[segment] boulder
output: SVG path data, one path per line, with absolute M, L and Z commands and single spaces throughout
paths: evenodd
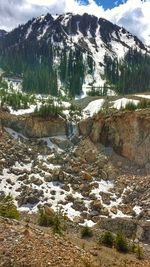
M 97 155 L 98 157 L 99 152 L 97 148 L 91 141 L 89 138 L 85 138 L 85 139 L 81 141 L 79 146 L 75 149 L 75 156 L 79 157 L 83 160 L 84 158 L 85 162 L 87 162 L 91 163 L 96 161 Z
M 34 183 L 34 184 L 39 186 L 44 183 L 43 182 L 41 179 L 40 179 L 34 176 L 31 176 L 30 179 L 30 183 Z
M 52 180 L 52 175 L 50 173 L 49 175 L 45 175 L 44 177 L 44 181 L 47 182 L 51 182 Z
M 111 207 L 110 211 L 114 214 L 118 214 L 117 213 L 118 210 L 116 206 L 112 206 L 114 207 Z
M 91 203 L 91 207 L 93 210 L 100 211 L 101 211 L 102 207 L 103 207 L 102 204 L 101 200 L 95 200 Z
M 87 181 L 91 181 L 92 179 L 92 178 L 91 174 L 85 171 L 81 171 L 80 175 L 81 175 L 83 179 Z
M 39 202 L 41 198 L 44 194 L 43 195 L 43 190 L 34 189 L 30 187 L 26 186 L 25 185 L 22 189 L 21 194 L 16 197 L 17 203 L 18 201 L 18 206 L 21 206 L 27 204 L 27 203 L 31 204 L 35 204 Z
M 64 170 L 58 169 L 60 168 L 55 168 L 52 173 L 52 180 L 55 181 L 63 182 L 64 180 L 65 175 L 63 171 Z

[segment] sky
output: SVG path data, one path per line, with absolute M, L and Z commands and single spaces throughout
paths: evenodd
M 145 44 L 150 45 L 150 0 L 0 0 L 0 29 L 4 29 L 9 31 L 16 27 L 20 24 L 26 23 L 28 20 L 46 13 L 50 13 L 53 15 L 58 14 L 62 14 L 68 12 L 74 12 L 72 13 L 82 14 L 86 12 L 93 15 L 104 18 L 120 26 L 124 27 L 133 34 L 139 37 Z

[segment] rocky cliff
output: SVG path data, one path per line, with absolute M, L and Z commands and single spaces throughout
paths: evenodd
M 144 109 L 146 110 L 132 111 L 128 111 L 116 112 L 109 114 L 100 113 L 91 118 L 86 119 L 79 122 L 79 131 L 82 136 L 88 136 L 92 142 L 96 144 L 100 143 L 107 147 L 112 147 L 116 153 L 142 166 L 146 165 L 149 170 L 150 154 L 150 109 Z M 48 137 L 64 135 L 67 133 L 67 122 L 61 117 L 53 117 L 45 119 L 31 115 L 18 116 L 12 115 L 6 112 L 0 112 L 0 116 L 1 126 L 8 127 L 26 136 L 31 138 L 35 138 Z
M 92 118 L 89 118 L 79 123 L 79 127 L 80 133 L 84 136 L 89 136 L 91 140 L 95 143 L 101 143 L 106 147 L 110 146 L 119 154 L 131 160 L 140 165 L 149 165 L 150 157 L 150 109 L 144 109 L 146 110 L 133 111 L 129 111 L 117 112 L 109 114 L 104 114 L 100 113 L 96 115 Z
M 67 128 L 66 121 L 61 117 L 50 117 L 45 119 L 31 115 L 17 116 L 10 114 L 6 112 L 0 112 L 0 119 L 2 126 L 11 128 L 12 129 L 28 137 L 33 138 L 49 137 L 54 136 L 65 135 L 66 133 L 66 126 Z

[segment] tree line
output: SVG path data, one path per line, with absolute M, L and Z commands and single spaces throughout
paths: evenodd
M 143 53 L 136 50 L 134 50 L 130 49 L 123 59 L 119 60 L 117 58 L 113 59 L 110 56 L 106 55 L 104 60 L 105 62 L 105 66 L 104 75 L 107 81 L 107 83 L 114 86 L 117 93 L 120 94 L 125 94 L 136 93 L 144 91 L 149 91 L 150 89 L 150 55 L 147 53 L 143 54 Z

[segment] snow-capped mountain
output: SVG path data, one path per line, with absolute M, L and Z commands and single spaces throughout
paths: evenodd
M 1 61 L 2 66 L 5 65 L 3 61 L 7 61 L 10 68 L 11 69 L 16 72 L 24 72 L 23 64 L 41 64 L 46 61 L 50 66 L 53 80 L 57 80 L 57 84 L 58 88 L 69 87 L 69 90 L 74 94 L 75 89 L 70 87 L 71 80 L 75 83 L 77 87 L 90 86 L 88 85 L 103 86 L 105 82 L 104 73 L 105 60 L 107 56 L 113 59 L 115 58 L 119 60 L 124 57 L 126 53 L 132 49 L 146 53 L 147 49 L 141 41 L 123 28 L 113 24 L 105 19 L 96 17 L 88 14 L 76 15 L 70 13 L 58 16 L 52 16 L 49 14 L 35 18 L 20 26 L 9 33 L 0 41 Z M 76 90 L 77 95 L 82 90 Z M 79 71 L 78 77 L 75 77 L 77 73 Z
M 123 52 L 130 48 L 136 48 L 145 50 L 146 48 L 140 40 L 136 37 L 131 34 L 123 28 L 113 24 L 105 19 L 96 17 L 88 14 L 78 15 L 74 15 L 71 13 L 67 13 L 67 14 L 54 17 L 49 14 L 35 18 L 29 21 L 24 25 L 22 25 L 10 32 L 7 36 L 5 44 L 6 48 L 10 46 L 17 45 L 22 42 L 29 41 L 36 41 L 40 42 L 45 41 L 49 43 L 53 43 L 53 45 L 76 44 L 86 49 L 92 50 L 91 47 L 96 51 L 92 51 L 100 54 L 100 49 L 104 47 L 110 51 L 115 53 L 119 56 L 124 56 Z M 120 51 L 122 48 L 122 54 L 120 55 L 118 45 L 120 45 Z M 0 31 L 4 34 L 6 31 Z

